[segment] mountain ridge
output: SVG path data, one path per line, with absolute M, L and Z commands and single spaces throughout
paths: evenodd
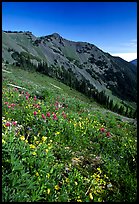
M 111 90 L 113 94 L 121 98 L 136 101 L 136 75 L 134 72 L 133 65 L 119 57 L 114 57 L 108 53 L 102 50 L 93 44 L 86 42 L 76 42 L 65 39 L 57 33 L 52 33 L 54 34 L 38 37 L 34 36 L 30 31 L 23 32 L 21 31 L 17 32 L 17 31 L 11 32 L 13 31 L 2 31 L 2 57 L 10 63 L 14 63 L 19 65 L 19 58 L 24 55 L 25 59 L 28 60 L 37 65 L 42 62 L 44 62 L 55 72 L 66 72 L 71 75 L 72 81 L 70 78 L 72 85 L 77 79 L 77 83 L 83 81 L 87 83 L 87 87 L 91 89 L 95 88 L 99 91 L 107 91 Z M 60 79 L 60 74 L 56 77 L 60 80 L 62 80 L 62 76 Z M 130 86 L 126 83 L 130 81 Z M 123 97 L 123 93 L 125 93 L 126 97 Z M 46 72 L 45 67 L 43 72 Z M 73 78 L 77 78 L 74 81 Z

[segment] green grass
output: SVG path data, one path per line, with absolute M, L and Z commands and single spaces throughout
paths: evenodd
M 50 202 L 86 202 L 90 201 L 99 202 L 105 201 L 114 202 L 129 202 L 136 201 L 137 197 L 137 180 L 136 176 L 137 168 L 137 138 L 136 127 L 134 124 L 122 121 L 120 116 L 116 116 L 110 112 L 102 113 L 104 109 L 95 102 L 88 99 L 80 93 L 53 79 L 43 75 L 29 72 L 10 66 L 6 69 L 13 73 L 7 73 L 3 72 L 2 93 L 2 174 L 2 202 L 32 202 L 36 201 L 43 202 L 45 201 Z M 6 84 L 11 83 L 26 88 L 28 93 L 16 90 Z M 42 98 L 42 100 L 38 98 L 33 98 L 37 90 Z M 52 84 L 61 88 L 61 90 L 51 85 Z

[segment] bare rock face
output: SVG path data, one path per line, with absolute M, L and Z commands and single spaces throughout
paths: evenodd
M 62 37 L 57 33 L 40 37 L 36 37 L 29 31 L 25 32 L 19 31 L 21 32 L 2 31 L 2 56 L 3 60 L 12 63 L 18 62 L 18 58 L 14 55 L 19 53 L 37 65 L 41 62 L 46 62 L 48 66 L 56 70 L 63 70 L 70 72 L 72 77 L 76 78 L 79 82 L 83 81 L 89 83 L 93 87 L 99 91 L 106 90 L 111 90 L 113 94 L 117 96 L 122 99 L 132 101 L 136 101 L 137 95 L 137 79 L 135 65 L 126 61 L 119 57 L 113 57 L 108 53 L 104 52 L 100 49 L 94 45 L 86 42 L 76 42 L 67 40 Z M 56 75 L 60 80 L 60 73 Z

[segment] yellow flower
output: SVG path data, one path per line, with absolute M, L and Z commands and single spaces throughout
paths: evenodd
M 50 189 L 47 189 L 47 193 L 49 196 L 50 192 Z
M 36 156 L 38 154 L 36 152 L 32 152 L 32 155 Z
M 28 143 L 28 140 L 25 140 L 26 143 Z
M 39 175 L 39 173 L 37 171 L 35 175 L 38 177 Z
M 34 140 L 37 140 L 37 138 L 38 137 L 34 136 Z
M 52 143 L 52 140 L 50 140 L 50 143 Z
M 69 181 L 69 179 L 67 177 L 66 180 L 67 184 Z
M 43 135 L 42 140 L 44 142 L 45 142 L 47 138 L 48 137 L 44 137 Z
M 82 200 L 80 199 L 78 199 L 77 202 L 82 202 Z
M 39 141 L 36 141 L 36 144 L 39 144 Z
M 89 193 L 89 196 L 92 201 L 93 199 L 92 193 Z
M 29 145 L 31 149 L 35 149 L 36 148 L 35 145 L 31 144 Z
M 56 190 L 59 190 L 60 188 L 57 184 L 55 187 Z
M 20 137 L 21 140 L 25 140 L 25 137 L 23 136 Z
M 75 185 L 79 185 L 78 184 L 75 180 Z
M 47 154 L 49 150 L 47 149 L 45 149 L 45 151 Z
M 2 139 L 2 143 L 5 144 L 6 143 L 4 139 Z
M 54 133 L 57 135 L 58 135 L 61 133 L 59 132 Z

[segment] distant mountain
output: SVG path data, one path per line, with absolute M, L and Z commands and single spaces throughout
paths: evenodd
M 104 52 L 93 44 L 85 42 L 76 42 L 65 39 L 57 33 L 50 35 L 39 37 L 34 36 L 31 32 L 2 31 L 2 57 L 4 61 L 8 61 L 9 63 L 18 65 L 19 66 L 23 65 L 27 67 L 27 61 L 39 66 L 37 70 L 41 72 L 50 76 L 55 77 L 65 83 L 74 88 L 83 90 L 81 92 L 87 92 L 92 90 L 96 90 L 99 92 L 104 91 L 111 90 L 113 94 L 124 100 L 136 101 L 137 89 L 136 91 L 137 82 L 137 78 L 136 73 L 134 69 L 135 66 L 119 57 L 112 56 L 108 53 Z M 40 66 L 41 62 L 45 63 L 45 66 Z
M 130 61 L 130 63 L 135 64 L 133 65 L 137 66 L 137 59 L 133 59 L 135 60 Z

